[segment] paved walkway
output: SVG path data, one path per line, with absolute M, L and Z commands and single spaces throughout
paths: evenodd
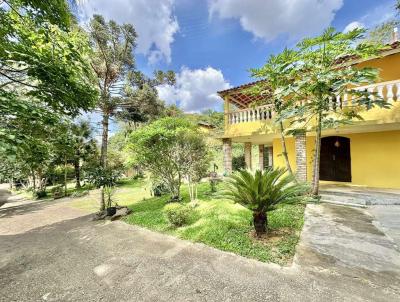
M 391 240 L 374 225 L 373 217 L 363 210 L 327 205 L 311 205 L 307 208 L 305 225 L 294 266 L 282 268 L 276 265 L 266 264 L 216 250 L 200 244 L 195 244 L 118 222 L 90 222 L 88 216 L 81 212 L 65 217 L 71 210 L 67 202 L 49 202 L 45 205 L 39 203 L 20 208 L 17 214 L 12 208 L 0 209 L 0 301 L 400 301 L 400 259 Z M 24 218 L 31 221 L 31 225 L 23 224 L 22 231 L 17 231 Z M 46 221 L 49 209 L 54 209 L 51 219 Z
M 393 240 L 397 247 L 400 252 L 400 206 L 388 206 L 372 206 L 368 208 L 368 212 L 376 218 L 376 226 L 388 235 Z

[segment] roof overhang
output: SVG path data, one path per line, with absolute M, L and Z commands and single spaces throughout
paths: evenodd
M 228 89 L 217 92 L 219 96 L 223 99 L 227 99 L 231 103 L 242 109 L 249 107 L 250 103 L 255 103 L 267 100 L 269 97 L 268 93 L 263 94 L 252 92 L 251 89 L 253 87 L 259 86 L 264 88 L 263 91 L 268 92 L 267 80 L 261 80 L 249 83 Z M 395 54 L 400 53 L 400 41 L 397 41 L 390 44 L 386 45 L 387 47 L 382 50 L 380 56 L 372 57 L 367 59 L 363 59 L 352 56 L 345 57 L 339 58 L 337 64 L 340 66 L 352 65 L 357 64 L 382 57 L 384 57 Z
M 267 81 L 261 80 L 228 89 L 227 90 L 219 91 L 218 94 L 221 98 L 226 99 L 231 103 L 235 105 L 240 108 L 247 108 L 251 103 L 255 103 L 263 101 L 269 98 L 268 90 Z M 252 91 L 252 88 L 256 88 L 258 86 L 264 93 L 257 93 L 254 91 Z

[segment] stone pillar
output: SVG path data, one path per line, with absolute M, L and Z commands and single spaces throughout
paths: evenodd
M 262 172 L 264 169 L 264 145 L 262 144 L 260 145 L 259 146 L 259 168 Z
M 271 168 L 273 168 L 273 148 L 272 146 L 267 148 L 268 156 L 268 166 Z
M 300 134 L 296 136 L 295 137 L 295 144 L 296 160 L 296 164 L 297 168 L 296 173 L 297 179 L 300 181 L 307 181 L 307 167 L 306 146 L 306 137 L 305 132 L 304 134 Z
M 246 169 L 252 170 L 252 144 L 249 142 L 244 144 L 244 149 L 245 161 Z
M 232 171 L 232 151 L 231 140 L 230 138 L 226 138 L 224 139 L 223 140 L 223 157 L 224 167 L 224 171 L 226 174 L 230 174 Z

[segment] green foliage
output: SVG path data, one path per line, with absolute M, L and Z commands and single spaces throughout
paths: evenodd
M 1 67 L 0 74 L 4 82 L 2 89 L 14 93 L 14 97 L 30 96 L 45 103 L 58 112 L 69 114 L 76 114 L 82 109 L 86 110 L 92 108 L 97 95 L 92 86 L 93 77 L 86 60 L 90 50 L 87 38 L 78 28 L 67 27 L 69 23 L 68 18 L 69 14 L 68 7 L 64 1 L 57 1 L 52 4 L 44 4 L 40 1 L 23 1 L 11 0 L 6 2 L 10 9 L 0 8 L 0 19 L 3 26 L 0 32 L 0 49 Z M 14 87 L 20 88 L 15 92 Z M 51 11 L 52 6 L 55 10 Z
M 151 191 L 152 189 L 152 195 L 158 197 L 159 197 L 168 193 L 169 191 L 165 183 L 158 181 L 158 182 L 156 181 L 152 186 Z
M 47 197 L 47 191 L 45 190 L 36 190 L 35 192 L 34 190 L 32 197 L 33 195 L 33 199 L 38 200 L 36 199 L 41 199 Z
M 98 188 L 103 187 L 112 187 L 116 185 L 121 176 L 121 171 L 115 170 L 111 168 L 105 168 L 101 166 L 96 166 L 86 172 L 86 181 L 91 184 Z
M 264 212 L 274 210 L 276 205 L 280 203 L 288 203 L 300 201 L 307 189 L 306 185 L 298 184 L 292 175 L 287 175 L 285 169 L 268 169 L 264 171 L 257 170 L 254 174 L 246 170 L 242 170 L 230 176 L 226 186 L 225 196 L 253 211 Z
M 181 182 L 183 177 L 187 177 L 195 181 L 201 179 L 205 174 L 209 165 L 209 157 L 208 150 L 203 137 L 194 125 L 185 119 L 168 117 L 156 121 L 146 126 L 141 128 L 132 134 L 129 139 L 129 148 L 132 153 L 132 161 L 142 166 L 150 172 L 155 179 L 159 179 L 167 185 L 174 198 L 179 199 Z
M 242 155 L 240 155 L 232 157 L 232 167 L 233 171 L 238 171 L 242 169 L 245 169 L 245 157 L 242 153 Z
M 115 202 L 114 200 L 115 190 L 116 192 L 115 186 L 109 185 L 105 185 L 103 191 L 105 196 L 105 200 L 106 206 L 107 208 L 111 207 L 114 202 Z
M 379 55 L 381 46 L 363 40 L 365 29 L 356 29 L 347 33 L 341 33 L 330 27 L 325 30 L 322 35 L 312 38 L 303 39 L 294 50 L 285 49 L 280 55 L 270 57 L 266 65 L 259 69 L 252 69 L 253 75 L 264 80 L 255 93 L 263 95 L 273 104 L 278 114 L 276 120 L 280 125 L 283 134 L 283 121 L 289 121 L 289 128 L 284 132 L 294 135 L 310 131 L 315 131 L 316 137 L 316 145 L 314 157 L 314 163 L 313 194 L 318 195 L 320 146 L 321 130 L 328 128 L 333 128 L 348 124 L 357 119 L 362 119 L 360 112 L 376 107 L 386 108 L 390 106 L 376 93 L 372 93 L 366 90 L 360 91 L 349 87 L 372 84 L 377 80 L 379 71 L 377 69 L 368 67 L 358 68 L 352 64 L 348 64 L 348 60 L 355 58 L 366 59 Z M 336 98 L 344 96 L 345 92 L 352 101 L 344 107 L 336 105 Z
M 56 157 L 58 137 L 63 133 L 59 131 L 67 116 L 74 116 L 84 110 L 88 110 L 92 108 L 97 97 L 97 91 L 92 87 L 93 76 L 87 62 L 90 50 L 87 38 L 77 27 L 72 25 L 71 18 L 67 3 L 62 0 L 49 1 L 27 0 L 10 0 L 4 2 L 0 8 L 0 80 L 0 116 L 0 155 L 4 162 L 0 166 L 6 168 L 0 173 L 10 179 L 19 179 L 29 183 L 40 191 L 45 189 L 49 173 Z
M 390 20 L 376 26 L 368 31 L 368 33 L 366 37 L 366 41 L 382 45 L 388 44 L 392 42 L 392 36 L 394 28 L 398 26 L 400 22 L 399 21 L 394 19 L 395 20 Z
M 190 218 L 193 213 L 193 209 L 189 206 L 178 203 L 169 203 L 171 204 L 167 204 L 164 208 L 164 213 L 166 216 L 169 222 L 174 226 L 178 227 L 187 224 Z
M 267 243 L 262 243 L 254 239 L 250 235 L 252 228 L 248 221 L 253 217 L 251 211 L 229 200 L 219 198 L 217 194 L 210 194 L 210 189 L 208 183 L 200 183 L 198 189 L 199 193 L 197 206 L 187 225 L 180 227 L 173 228 L 164 213 L 165 204 L 168 200 L 167 196 L 148 198 L 144 200 L 131 199 L 130 207 L 134 212 L 124 219 L 129 223 L 142 226 L 149 229 L 166 233 L 191 241 L 203 243 L 221 250 L 232 252 L 247 257 L 257 259 L 261 261 L 283 264 L 288 263 L 295 253 L 295 249 L 303 223 L 304 204 L 278 204 L 276 210 L 269 212 L 269 226 L 270 232 L 278 232 L 285 229 L 285 235 Z M 185 185 L 182 190 L 182 196 L 184 200 L 188 200 L 188 191 Z M 133 196 L 130 192 L 128 196 Z
M 60 198 L 64 196 L 64 186 L 60 185 L 57 185 L 53 187 L 52 186 L 51 191 L 52 195 L 54 199 L 56 199 Z

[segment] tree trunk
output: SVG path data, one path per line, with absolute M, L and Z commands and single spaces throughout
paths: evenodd
M 317 120 L 315 144 L 314 161 L 313 166 L 314 167 L 313 172 L 312 194 L 314 196 L 318 196 L 319 194 L 319 181 L 320 161 L 321 140 L 321 119 L 322 117 L 320 112 L 317 119 Z
M 34 170 L 32 173 L 33 185 L 33 191 L 36 191 L 36 178 Z
M 284 130 L 283 123 L 281 120 L 280 125 L 280 130 L 281 138 L 282 148 L 283 152 L 282 153 L 284 157 L 286 165 L 286 167 L 291 176 L 292 174 L 293 176 L 293 171 L 292 171 L 288 156 L 286 143 L 285 141 Z
M 102 136 L 101 155 L 100 162 L 101 160 L 101 165 L 104 169 L 107 165 L 107 154 L 108 138 L 109 118 L 109 114 L 105 112 L 103 114 L 102 127 L 103 125 Z
M 67 159 L 65 155 L 64 162 L 64 196 L 67 196 Z
M 80 177 L 80 166 L 79 159 L 80 158 L 74 160 L 75 181 L 76 179 L 76 189 L 80 189 L 81 188 Z
M 261 211 L 254 211 L 253 214 L 253 222 L 256 234 L 258 235 L 256 236 L 260 236 L 266 233 L 267 231 L 267 215 L 265 212 Z
M 100 196 L 101 202 L 100 207 L 100 211 L 104 211 L 105 209 L 105 197 L 104 188 L 102 185 L 101 190 L 101 198 Z
M 109 118 L 109 113 L 107 112 L 103 112 L 103 116 L 102 125 L 103 126 L 102 137 L 101 154 L 100 163 L 103 168 L 107 168 L 107 152 L 108 138 Z M 104 189 L 102 186 L 101 190 L 100 207 L 101 211 L 105 209 Z

